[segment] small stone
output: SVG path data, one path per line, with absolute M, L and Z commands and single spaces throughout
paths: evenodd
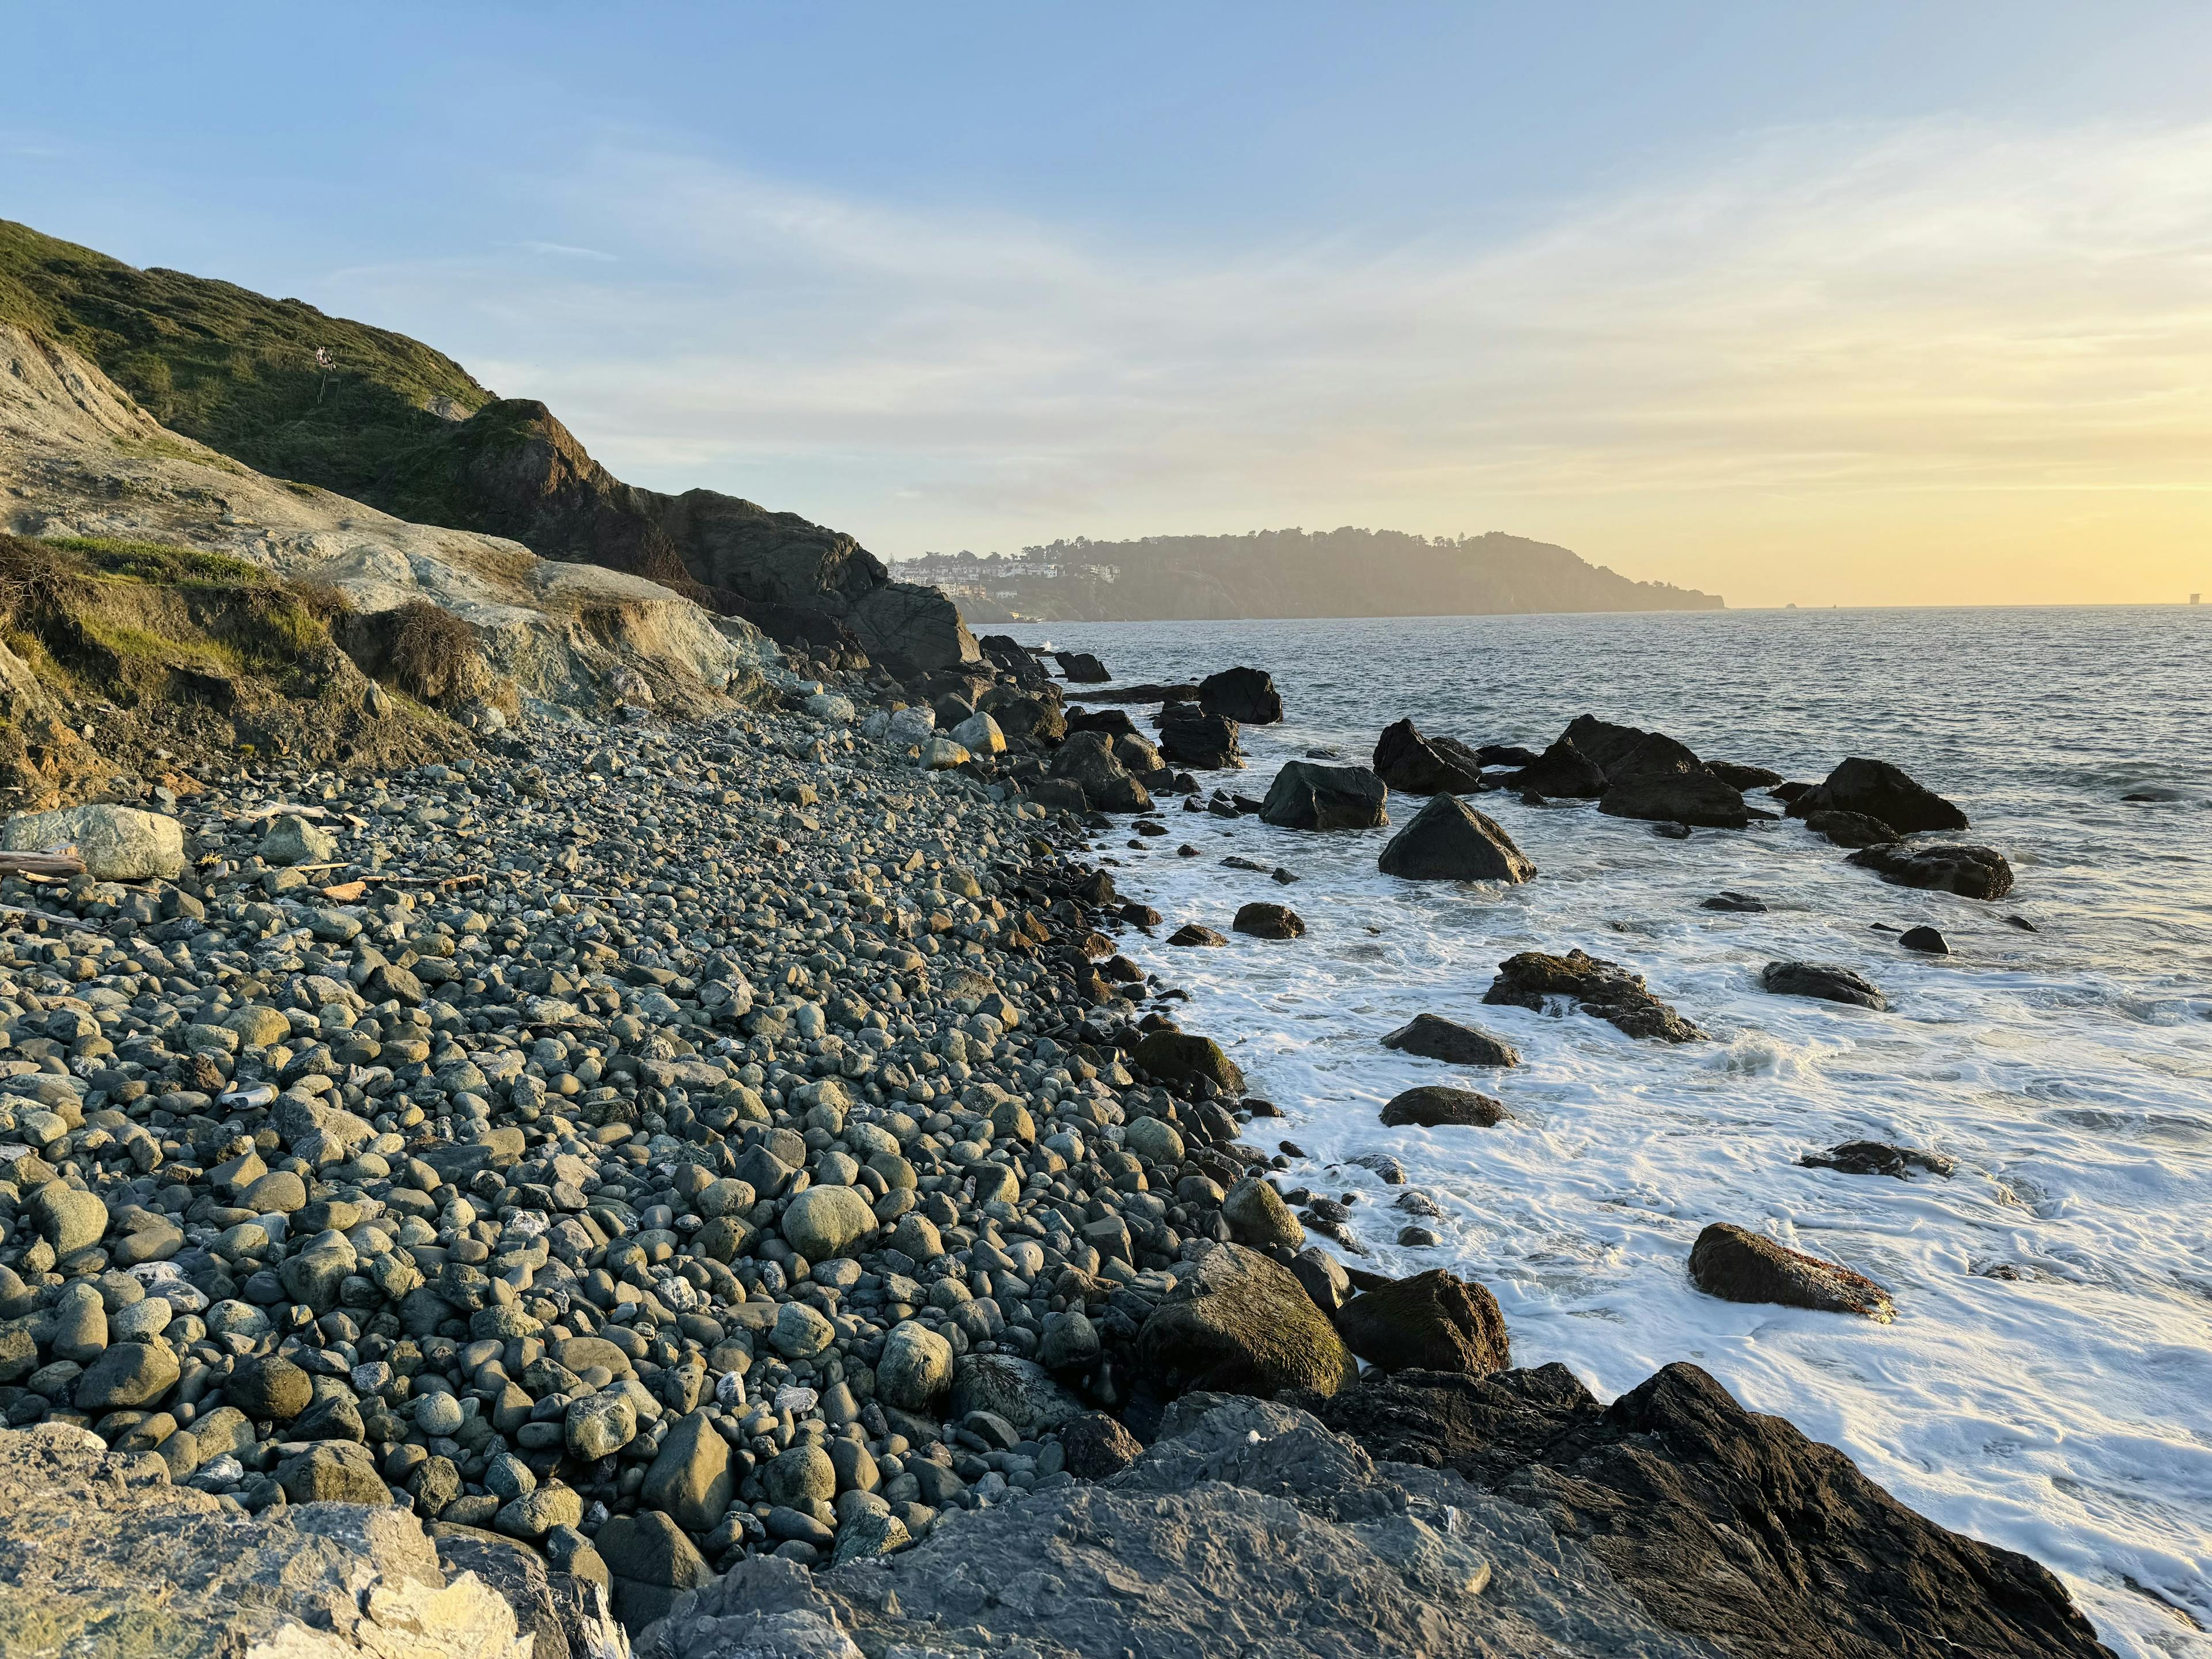
M 845 1186 L 811 1187 L 791 1200 L 778 1224 L 785 1238 L 798 1253 L 811 1262 L 843 1255 L 875 1231 L 878 1222 L 868 1203 L 855 1188 Z
M 888 1405 L 908 1411 L 924 1412 L 951 1387 L 954 1355 L 946 1339 L 918 1321 L 908 1320 L 892 1328 L 876 1368 L 877 1395 Z
M 1304 1244 L 1304 1231 L 1279 1195 L 1269 1183 L 1255 1176 L 1245 1176 L 1229 1189 L 1220 1209 L 1238 1243 L 1261 1249 L 1277 1245 L 1294 1250 Z
M 769 1335 L 770 1345 L 787 1358 L 799 1359 L 811 1358 L 826 1350 L 836 1339 L 836 1328 L 825 1316 L 807 1304 L 794 1301 L 782 1304 Z
M 835 1468 L 828 1454 L 812 1443 L 802 1443 L 778 1455 L 760 1471 L 761 1486 L 771 1504 L 798 1505 L 811 1500 L 827 1504 L 836 1497 L 837 1486 Z
M 605 1391 L 576 1400 L 569 1405 L 565 1419 L 565 1441 L 571 1453 L 580 1461 L 590 1462 L 611 1455 L 635 1438 L 637 1431 L 636 1408 L 625 1395 Z
M 165 1341 L 121 1341 L 110 1346 L 90 1365 L 78 1382 L 74 1397 L 78 1409 L 94 1413 L 149 1407 L 160 1401 L 178 1381 L 181 1371 L 176 1355 Z
M 254 1421 L 289 1422 L 307 1408 L 313 1395 L 312 1382 L 305 1370 L 281 1357 L 271 1355 L 242 1360 L 224 1385 L 225 1399 Z
M 57 1258 L 62 1260 L 98 1243 L 106 1233 L 110 1218 L 106 1205 L 96 1195 L 54 1180 L 33 1192 L 26 1206 L 40 1233 L 52 1246 Z

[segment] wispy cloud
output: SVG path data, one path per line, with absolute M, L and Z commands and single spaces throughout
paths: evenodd
M 1770 132 L 1727 157 L 1599 199 L 1562 204 L 1538 231 L 1487 242 L 1441 212 L 1432 235 L 1382 248 L 1346 234 L 1254 248 L 1128 245 L 1005 215 L 919 211 L 837 198 L 665 155 L 608 149 L 564 188 L 561 219 L 619 255 L 620 276 L 560 261 L 510 260 L 456 289 L 452 269 L 351 272 L 384 306 L 450 325 L 438 338 L 501 390 L 546 398 L 617 471 L 643 483 L 720 485 L 847 525 L 893 553 L 933 545 L 1009 546 L 1042 536 L 1357 521 L 1441 532 L 1501 526 L 1576 540 L 1617 567 L 1745 590 L 1777 537 L 1872 532 L 1884 500 L 1897 523 L 2014 522 L 2053 495 L 2114 497 L 2203 492 L 2212 400 L 2212 129 L 2102 125 L 2039 133 L 1937 124 Z
M 613 263 L 617 257 L 598 249 L 544 240 L 525 240 L 516 245 L 522 252 L 539 255 Z

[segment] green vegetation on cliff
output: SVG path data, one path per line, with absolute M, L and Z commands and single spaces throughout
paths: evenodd
M 0 219 L 0 319 L 45 336 L 93 361 L 161 423 L 268 475 L 307 482 L 384 507 L 399 478 L 424 497 L 449 495 L 442 465 L 422 451 L 440 452 L 454 421 L 491 402 L 491 394 L 451 359 L 405 336 L 328 315 L 296 299 L 273 300 L 232 284 L 161 269 L 139 270 L 102 254 Z

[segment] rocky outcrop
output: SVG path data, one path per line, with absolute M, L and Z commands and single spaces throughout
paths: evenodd
M 1917 846 L 1893 843 L 1870 847 L 1851 854 L 1848 862 L 1873 870 L 1893 884 L 1948 892 L 1978 900 L 1992 901 L 2008 895 L 2015 883 L 2010 865 L 2001 853 L 1988 848 L 1954 844 Z
M 1270 675 L 1260 670 L 1238 665 L 1208 676 L 1199 683 L 1197 699 L 1202 712 L 1247 726 L 1279 723 L 1284 718 L 1283 701 Z
M 1646 990 L 1644 979 L 1607 960 L 1591 957 L 1577 948 L 1561 957 L 1538 952 L 1522 952 L 1500 963 L 1500 972 L 1484 996 L 1485 1003 L 1544 1011 L 1554 999 L 1572 1004 L 1584 1012 L 1607 1021 L 1631 1036 L 1679 1042 L 1703 1040 L 1706 1034 Z
M 1797 795 L 1787 804 L 1791 817 L 1806 817 L 1824 811 L 1852 813 L 1878 821 L 1902 834 L 1963 830 L 1969 825 L 1965 812 L 1887 762 L 1853 757 L 1838 764 L 1822 783 Z
M 1701 1291 L 1728 1301 L 1773 1304 L 1820 1311 L 1853 1314 L 1887 1324 L 1895 1316 L 1888 1294 L 1869 1279 L 1840 1265 L 1785 1247 L 1767 1237 L 1733 1224 L 1716 1223 L 1703 1230 L 1688 1258 L 1690 1277 Z
M 2057 1578 L 2028 1558 L 1949 1532 L 1900 1505 L 1832 1448 L 1809 1441 L 1784 1419 L 1746 1412 L 1707 1372 L 1678 1363 L 1603 1407 L 1560 1364 L 1477 1378 L 1408 1373 L 1365 1382 L 1316 1406 L 1325 1422 L 1381 1459 L 1457 1471 L 1485 1493 L 1517 1504 L 1601 1562 L 1648 1614 L 1680 1636 L 1741 1659 L 2111 1659 Z
M 1071 683 L 1084 684 L 1104 684 L 1114 677 L 1100 659 L 1094 654 L 1079 652 L 1061 651 L 1054 653 L 1054 660 L 1063 677 Z
M 88 538 L 155 544 L 238 561 L 300 586 L 336 592 L 355 613 L 369 617 L 423 601 L 466 623 L 491 671 L 523 699 L 553 710 L 605 710 L 627 702 L 690 714 L 763 698 L 763 676 L 781 667 L 775 645 L 745 621 L 711 614 L 671 588 L 614 568 L 541 559 L 514 541 L 404 520 L 321 489 L 263 477 L 162 427 L 82 358 L 3 323 L 0 326 L 0 530 L 36 538 Z
M 1417 1654 L 1443 1659 L 1711 1659 L 1711 1650 L 1661 1626 L 1588 1552 L 1512 1502 L 1484 1495 L 1451 1472 L 1380 1463 L 1301 1409 L 1206 1393 L 1171 1406 L 1151 1448 L 1108 1481 L 1066 1484 L 954 1518 L 912 1550 L 813 1577 L 775 1559 L 753 1559 L 675 1607 L 640 1646 L 639 1659 L 855 1659 L 856 1655 L 1008 1655 L 1010 1659 L 1126 1659 L 1127 1656 L 1269 1655 L 1288 1659 Z
M 1609 816 L 1706 828 L 1742 829 L 1749 821 L 1749 812 L 1740 792 L 1711 774 L 1702 771 L 1644 774 L 1610 781 L 1599 800 L 1599 811 Z
M 1442 794 L 1432 797 L 1385 847 L 1377 861 L 1381 873 L 1413 880 L 1491 880 L 1516 884 L 1534 878 L 1538 871 L 1498 823 L 1455 795 Z
M 1739 790 L 1716 775 L 1686 746 L 1664 734 L 1605 722 L 1586 714 L 1573 721 L 1536 767 L 1526 769 L 1512 781 L 1544 795 L 1598 793 L 1601 811 L 1617 817 L 1707 827 L 1742 828 L 1750 817 Z M 1605 785 L 1601 792 L 1590 791 L 1588 776 L 1576 757 L 1597 769 Z M 1558 774 L 1562 787 L 1546 788 L 1540 780 L 1547 771 Z
M 536 1659 L 551 1649 L 534 1645 L 507 1599 L 476 1573 L 448 1574 L 422 1526 L 405 1509 L 327 1502 L 276 1507 L 254 1518 L 213 1497 L 170 1484 L 168 1467 L 158 1455 L 114 1452 L 86 1429 L 49 1424 L 23 1432 L 0 1431 L 0 1648 L 11 1652 L 112 1654 L 122 1659 L 225 1659 L 244 1653 L 382 1659 Z M 601 1616 L 593 1626 L 604 1638 L 591 1659 L 619 1655 L 622 1638 Z
M 1473 793 L 1481 787 L 1481 770 L 1471 750 L 1450 739 L 1434 739 L 1425 737 L 1411 720 L 1401 720 L 1385 728 L 1377 741 L 1373 758 L 1373 769 L 1391 789 L 1419 795 Z

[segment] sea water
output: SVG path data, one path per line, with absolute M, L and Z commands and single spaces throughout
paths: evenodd
M 1700 753 L 1815 781 L 1847 755 L 1886 758 L 1960 805 L 2017 873 L 2014 892 L 1995 904 L 1888 886 L 1794 820 L 1672 841 L 1585 804 L 1527 806 L 1509 792 L 1480 797 L 1540 872 L 1520 886 L 1398 882 L 1376 870 L 1391 830 L 1312 834 L 1166 808 L 1167 838 L 1096 836 L 1125 892 L 1154 904 L 1167 924 L 1130 953 L 1191 994 L 1176 1017 L 1221 1041 L 1284 1119 L 1247 1132 L 1297 1146 L 1288 1181 L 1357 1201 L 1352 1225 L 1373 1268 L 1396 1274 L 1447 1266 L 1495 1292 L 1521 1365 L 1561 1360 L 1608 1401 L 1673 1360 L 1698 1363 L 1752 1409 L 1781 1414 L 1941 1524 L 2029 1554 L 2059 1572 L 2116 1650 L 2131 1656 L 2212 1652 L 2212 613 L 2179 608 L 1798 612 L 1056 625 L 1014 634 L 1100 654 L 1120 681 L 1193 679 L 1236 663 L 1268 670 L 1285 700 L 1284 724 L 1244 731 L 1249 769 L 1201 778 L 1258 797 L 1282 762 L 1325 749 L 1365 765 L 1382 726 L 1411 716 L 1425 733 L 1540 749 L 1578 714 L 1665 731 Z M 1894 1323 L 1717 1300 L 1691 1285 L 1685 1261 L 1700 1228 L 1725 1219 L 1868 1273 L 1894 1297 Z M 1482 1005 L 1498 963 L 1516 951 L 1582 949 L 1627 967 L 1712 1037 L 1683 1047 L 1631 1040 L 1600 1020 Z M 1376 1040 L 1423 1011 L 1482 1027 L 1520 1049 L 1520 1067 L 1486 1072 L 1399 1055 Z M 1383 1128 L 1380 1104 L 1416 1083 L 1450 1083 L 1502 1097 L 1514 1118 L 1493 1128 Z M 1887 993 L 1887 1013 L 1764 994 L 1760 968 L 1784 957 L 1849 966 Z M 1956 1159 L 1952 1177 L 1855 1176 L 1799 1166 L 1802 1154 L 1856 1138 L 1896 1142 Z M 1225 931 L 1239 903 L 1287 902 L 1308 925 L 1304 939 L 1176 950 L 1164 940 L 1183 921 Z M 1913 954 L 1875 925 L 1938 927 L 1954 954 Z M 1349 1159 L 1381 1152 L 1402 1161 L 1409 1185 L 1394 1188 Z M 1699 902 L 1726 889 L 1762 898 L 1765 914 L 1717 914 Z M 1222 865 L 1231 854 L 1295 871 L 1295 885 Z M 1401 1248 L 1400 1228 L 1419 1220 L 1443 1236 L 1440 1248 Z M 1393 1207 L 1411 1188 L 1442 1218 Z M 1391 799 L 1401 826 L 1419 802 Z

